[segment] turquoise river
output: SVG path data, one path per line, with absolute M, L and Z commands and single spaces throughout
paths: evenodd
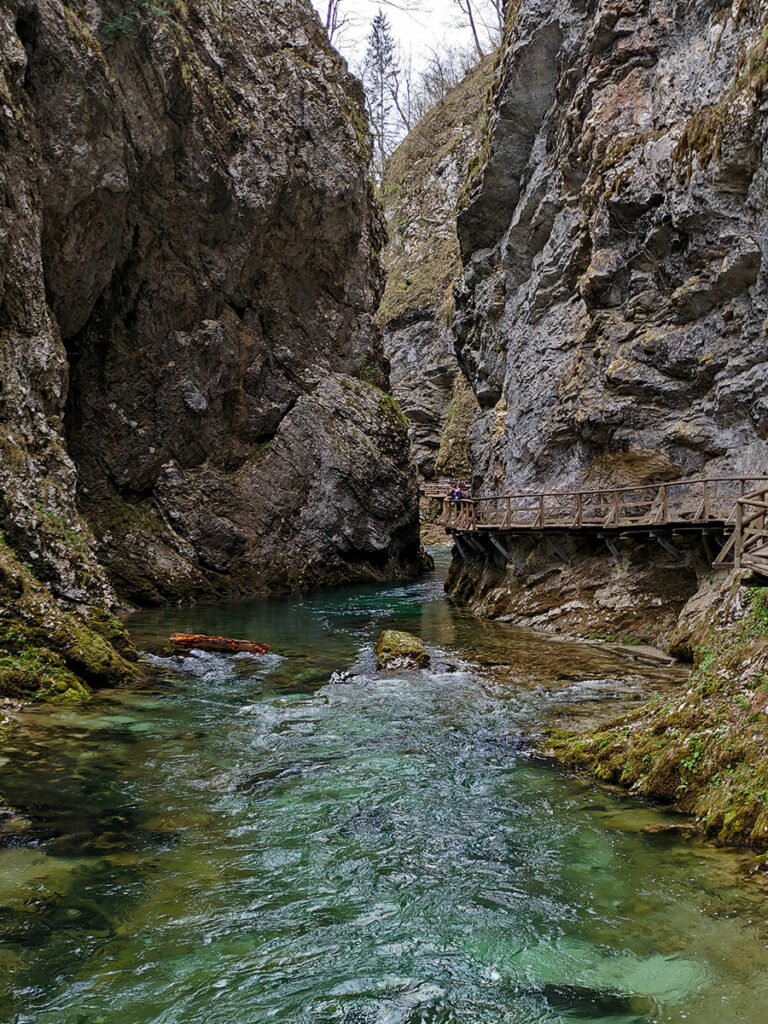
M 130 690 L 102 694 L 85 708 L 0 713 L 0 923 L 0 1021 L 7 1024 L 478 1024 L 764 1024 L 768 1021 L 768 901 L 765 890 L 739 876 L 745 857 L 669 831 L 673 815 L 587 783 L 531 756 L 531 737 L 556 718 L 587 718 L 636 701 L 645 690 L 680 685 L 680 674 L 641 666 L 604 647 L 563 642 L 463 615 L 442 596 L 441 568 L 431 578 L 410 585 L 357 587 L 235 605 L 139 613 L 128 622 L 148 665 L 148 683 Z M 390 625 L 422 635 L 433 657 L 431 670 L 398 676 L 374 672 L 372 646 L 381 628 Z M 263 657 L 172 654 L 166 640 L 175 628 L 269 641 L 275 653 Z

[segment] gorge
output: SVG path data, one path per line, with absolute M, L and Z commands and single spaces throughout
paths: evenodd
M 507 0 L 504 37 L 410 129 L 380 174 L 374 171 L 366 96 L 307 0 L 0 0 L 0 1010 L 15 1024 L 676 1024 L 763 1024 L 768 960 L 768 579 L 754 568 L 712 565 L 723 534 L 624 532 L 620 537 L 495 533 L 496 543 L 442 530 L 424 486 L 466 479 L 477 507 L 510 494 L 663 486 L 677 480 L 768 476 L 768 161 L 768 2 L 756 0 Z M 265 642 L 270 653 L 178 651 L 167 641 L 174 632 Z

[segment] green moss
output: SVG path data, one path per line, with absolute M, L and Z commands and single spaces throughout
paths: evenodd
M 75 613 L 62 610 L 28 567 L 21 564 L 5 541 L 0 537 L 0 695 L 33 699 L 52 699 L 83 700 L 88 696 L 89 685 L 112 686 L 139 677 L 139 670 L 127 659 L 136 657 L 122 623 L 104 611 L 92 609 L 83 617 Z
M 380 636 L 375 649 L 377 660 L 377 666 L 379 670 L 403 668 L 425 668 L 429 666 L 430 660 L 423 640 L 409 633 L 393 630 L 385 630 Z
M 398 426 L 407 430 L 409 425 L 407 418 L 397 400 L 390 394 L 379 388 L 375 388 L 379 395 L 377 403 L 380 411 L 396 420 Z
M 694 158 L 698 161 L 700 167 L 706 171 L 712 162 L 721 159 L 724 136 L 727 126 L 739 120 L 737 102 L 750 94 L 756 104 L 760 99 L 768 79 L 768 28 L 765 24 L 766 12 L 758 4 L 753 11 L 741 10 L 740 17 L 760 18 L 761 27 L 756 39 L 740 56 L 733 79 L 718 103 L 705 106 L 690 117 L 684 127 L 673 154 L 673 163 L 679 170 L 681 176 L 689 180 L 692 173 Z
M 553 753 L 565 763 L 587 770 L 601 779 L 631 787 L 637 793 L 677 803 L 683 811 L 695 814 L 703 828 L 724 843 L 747 843 L 768 848 L 768 687 L 768 589 L 754 588 L 747 593 L 747 612 L 724 627 L 709 623 L 696 645 L 697 661 L 689 686 L 679 697 L 664 703 L 657 701 L 585 734 L 557 731 L 550 736 Z

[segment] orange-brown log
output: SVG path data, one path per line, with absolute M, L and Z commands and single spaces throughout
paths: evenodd
M 175 633 L 170 636 L 171 643 L 180 647 L 198 649 L 208 651 L 234 653 L 241 652 L 257 654 L 266 654 L 271 649 L 268 644 L 222 637 L 190 634 Z

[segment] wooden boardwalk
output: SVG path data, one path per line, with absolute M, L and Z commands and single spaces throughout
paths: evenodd
M 512 562 L 504 539 L 531 536 L 546 538 L 563 561 L 570 560 L 558 540 L 559 535 L 603 538 L 615 557 L 619 558 L 618 540 L 630 537 L 650 537 L 682 561 L 683 557 L 674 544 L 674 538 L 693 535 L 701 537 L 710 562 L 717 567 L 745 568 L 768 579 L 768 477 L 715 477 L 678 480 L 655 485 L 633 486 L 599 490 L 532 492 L 468 498 L 456 503 L 446 499 L 440 523 L 455 538 L 460 554 L 490 554 L 493 549 Z M 485 548 L 483 540 L 487 539 L 492 549 Z

